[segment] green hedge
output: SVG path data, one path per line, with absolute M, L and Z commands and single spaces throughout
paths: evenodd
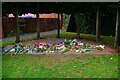
M 114 36 L 115 34 L 116 19 L 116 9 L 110 8 L 103 8 L 105 9 L 101 9 L 101 26 L 100 31 L 101 35 L 108 36 Z M 95 34 L 96 32 L 96 10 L 88 10 L 90 11 L 85 11 L 81 13 L 80 14 L 80 18 L 81 16 L 80 21 L 80 32 L 86 34 Z M 64 22 L 63 27 L 64 27 L 68 26 L 70 18 L 70 15 L 64 14 Z M 75 26 L 70 26 L 74 28 L 70 28 L 69 27 L 67 28 L 72 29 L 72 32 L 74 32 L 73 29 L 75 29 Z

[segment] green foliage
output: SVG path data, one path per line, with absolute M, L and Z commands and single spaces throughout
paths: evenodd
M 80 32 L 86 34 L 95 34 L 95 11 L 91 12 L 93 11 L 90 12 L 89 10 L 89 12 L 80 14 Z
M 112 36 L 110 35 L 114 36 L 115 35 L 116 21 L 116 10 L 112 9 L 108 9 L 110 8 L 106 9 L 103 9 L 101 12 L 103 13 L 101 17 L 101 34 L 105 36 Z
M 101 14 L 101 18 L 100 22 L 101 22 L 100 34 L 106 36 L 115 36 L 115 32 L 116 20 L 116 12 L 115 5 L 104 5 L 104 7 L 100 9 Z M 85 10 L 80 13 L 80 33 L 87 34 L 96 34 L 96 9 L 93 8 L 89 10 Z M 65 20 L 69 20 L 70 17 L 66 14 L 63 15 L 66 17 Z M 68 26 L 68 22 L 65 21 L 64 25 L 67 26 Z M 75 27 L 74 28 L 70 28 L 73 29 L 76 27 L 74 26 L 71 27 Z
M 68 14 L 63 14 L 63 27 L 66 31 L 67 29 L 67 27 L 69 23 L 70 17 L 70 15 Z

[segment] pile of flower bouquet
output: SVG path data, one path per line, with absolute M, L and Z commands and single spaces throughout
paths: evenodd
M 25 53 L 44 53 L 42 52 L 49 53 L 58 53 L 73 52 L 80 53 L 84 53 L 88 51 L 95 50 L 101 51 L 106 47 L 103 45 L 93 45 L 86 43 L 80 42 L 82 41 L 77 41 L 77 39 L 69 40 L 71 39 L 64 39 L 64 41 L 57 44 L 53 43 L 39 42 L 35 44 L 30 44 L 24 45 L 21 43 L 19 43 L 11 47 L 4 50 L 3 49 L 3 53 L 11 53 L 18 54 L 22 53 L 20 54 Z

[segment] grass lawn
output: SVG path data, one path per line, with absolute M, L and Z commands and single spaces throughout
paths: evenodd
M 4 54 L 2 57 L 2 77 L 5 78 L 118 78 L 118 54 L 64 54 L 42 55 L 36 55 L 32 54 L 30 55 L 24 54 L 12 55 Z
M 2 56 L 0 54 L 0 80 L 2 77 Z
M 118 59 L 119 55 L 117 54 L 62 54 L 44 55 L 37 55 L 31 54 L 29 55 L 25 54 L 19 55 L 21 54 L 15 55 L 11 55 L 13 56 L 6 54 L 2 55 L 2 77 L 5 78 L 118 78 Z M 100 43 L 110 45 L 108 46 L 114 47 L 114 37 L 108 36 L 101 36 L 101 38 Z M 74 38 L 76 37 L 76 33 L 64 32 L 61 33 L 61 38 Z M 95 41 L 95 35 L 85 34 L 80 34 L 81 38 L 84 39 Z M 6 46 L 12 44 L 16 44 L 15 40 L 11 40 L 13 41 L 8 41 L 1 43 L 0 44 L 1 45 L 5 47 Z M 47 36 L 43 35 L 42 37 L 46 38 L 50 37 L 50 38 L 54 37 L 53 38 L 57 36 L 56 34 L 51 34 L 53 35 Z M 30 37 L 32 38 L 27 38 L 20 41 L 25 41 L 37 39 L 36 37 Z

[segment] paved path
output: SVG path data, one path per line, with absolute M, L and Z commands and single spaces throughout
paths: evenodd
M 20 39 L 27 38 L 31 38 L 29 37 L 36 36 L 38 34 L 36 33 L 30 33 L 32 34 L 28 34 L 20 35 Z M 42 35 L 49 35 L 55 33 L 57 33 L 57 30 L 51 30 L 53 31 L 41 32 Z M 16 37 L 10 37 L 6 38 L 0 39 L 0 41 L 5 41 L 12 40 L 16 40 Z

